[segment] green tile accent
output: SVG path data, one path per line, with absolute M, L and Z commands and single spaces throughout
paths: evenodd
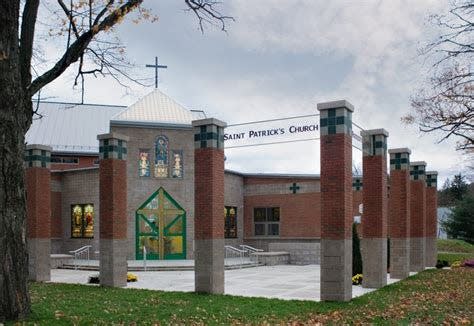
M 435 174 L 427 174 L 426 177 L 426 182 L 428 187 L 432 187 L 437 188 L 437 175 Z
M 321 113 L 320 117 L 321 135 L 329 135 L 333 134 L 342 133 L 352 134 L 352 113 L 345 107 L 339 108 L 329 109 Z
M 363 187 L 363 184 L 361 179 L 359 178 L 355 178 L 353 181 L 352 186 L 353 190 L 357 191 L 361 191 Z
M 292 183 L 294 184 L 288 189 L 291 190 L 293 194 L 296 194 L 297 192 L 300 188 L 296 183 Z
M 224 148 L 224 135 L 223 128 L 215 125 L 203 125 L 205 126 L 200 126 L 195 129 L 194 142 L 195 140 L 195 148 Z
M 99 155 L 100 159 L 106 159 L 111 158 L 123 160 L 126 160 L 127 154 L 127 142 L 123 141 L 123 140 L 111 138 L 112 139 L 103 139 L 99 141 Z

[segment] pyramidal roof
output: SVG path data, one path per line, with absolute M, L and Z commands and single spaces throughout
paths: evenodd
M 193 120 L 204 119 L 206 117 L 203 111 L 195 111 L 187 109 L 165 94 L 158 89 L 156 89 L 151 92 L 124 110 L 112 117 L 110 121 L 111 125 L 150 125 L 157 126 L 180 127 L 190 127 Z

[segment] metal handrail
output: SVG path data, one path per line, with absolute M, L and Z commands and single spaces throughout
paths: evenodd
M 225 259 L 236 258 L 240 258 L 240 268 L 241 268 L 244 262 L 244 258 L 246 251 L 244 250 L 239 249 L 229 245 L 225 245 Z
M 241 249 L 242 247 L 246 252 L 250 261 L 252 261 L 252 257 L 251 254 L 259 252 L 263 252 L 265 250 L 261 249 L 258 249 L 248 245 L 243 244 L 245 245 L 240 245 Z M 255 262 L 258 266 L 259 262 L 259 257 L 258 255 L 254 255 L 253 258 L 255 258 Z
M 258 249 L 248 245 L 240 245 L 240 247 L 247 251 L 252 252 L 262 252 L 265 250 L 261 249 Z
M 77 260 L 85 255 L 86 258 L 89 263 L 90 259 L 90 248 L 92 248 L 92 246 L 91 245 L 87 245 L 73 251 L 69 251 L 69 253 L 74 254 L 74 261 L 75 269 L 76 271 L 78 267 Z

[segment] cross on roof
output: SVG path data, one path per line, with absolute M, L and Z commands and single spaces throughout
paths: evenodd
M 301 188 L 295 183 L 293 183 L 292 187 L 291 185 L 289 189 L 291 190 L 293 194 L 297 194 L 295 193 Z
M 158 69 L 161 68 L 165 69 L 168 67 L 165 65 L 159 65 L 158 63 L 158 59 L 159 58 L 155 57 L 155 64 L 153 65 L 147 64 L 146 67 L 153 68 L 155 68 L 155 88 L 158 88 Z

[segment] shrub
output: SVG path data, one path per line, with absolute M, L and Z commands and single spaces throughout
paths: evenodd
M 131 273 L 127 273 L 127 282 L 134 282 L 138 281 L 138 277 L 135 274 Z
M 458 268 L 462 266 L 462 265 L 461 261 L 456 261 L 452 263 L 450 267 L 453 268 Z
M 443 268 L 444 267 L 449 267 L 449 265 L 448 261 L 444 260 L 438 260 L 436 265 L 435 267 L 439 269 Z
M 353 261 L 352 266 L 352 275 L 362 274 L 362 258 L 360 248 L 360 239 L 357 232 L 357 223 L 353 223 L 352 232 L 353 237 L 352 238 L 352 243 L 353 247 L 352 254 Z

